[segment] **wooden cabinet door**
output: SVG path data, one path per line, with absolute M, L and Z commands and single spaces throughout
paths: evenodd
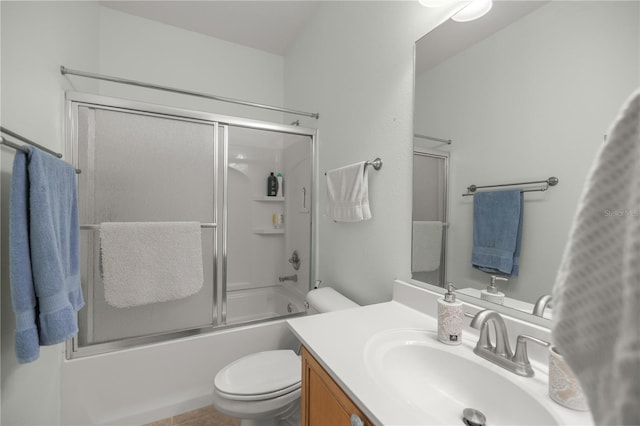
M 302 347 L 302 426 L 342 426 L 359 425 L 368 426 L 372 424 L 305 348 Z M 363 423 L 358 423 L 358 419 Z

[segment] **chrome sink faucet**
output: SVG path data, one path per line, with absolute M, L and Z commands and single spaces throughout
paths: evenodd
M 544 312 L 546 308 L 550 307 L 551 305 L 552 296 L 550 295 L 542 295 L 536 302 L 533 309 L 532 314 L 541 317 L 543 317 Z
M 517 340 L 515 355 L 511 349 L 505 321 L 500 314 L 492 310 L 484 310 L 477 313 L 471 321 L 470 326 L 480 330 L 479 338 L 473 353 L 520 376 L 532 377 L 534 373 L 529 361 L 527 351 L 527 341 L 529 341 L 540 344 L 544 346 L 550 346 L 549 342 L 526 335 L 518 335 Z M 495 344 L 491 342 L 490 333 L 490 324 L 493 324 L 495 335 Z

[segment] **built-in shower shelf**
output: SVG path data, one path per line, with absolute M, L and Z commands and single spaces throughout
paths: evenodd
M 253 231 L 255 234 L 266 235 L 284 234 L 284 229 L 280 228 L 279 229 L 275 228 L 271 229 L 266 228 L 268 229 L 254 229 Z
M 284 197 L 266 196 L 257 196 L 253 198 L 254 201 L 263 202 L 284 202 L 285 198 Z

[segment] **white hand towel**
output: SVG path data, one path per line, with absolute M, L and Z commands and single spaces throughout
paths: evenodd
M 139 222 L 119 223 L 101 223 L 99 235 L 101 245 L 102 275 L 106 302 L 117 308 L 130 307 L 185 298 L 200 291 L 204 281 L 200 223 L 194 222 Z
M 331 170 L 326 172 L 327 184 L 327 213 L 329 217 L 335 221 L 342 222 L 353 222 L 371 219 L 371 214 L 368 196 L 368 173 L 366 167 L 366 162 L 360 162 L 355 164 Z
M 434 271 L 439 268 L 441 259 L 442 237 L 442 233 L 443 223 L 438 221 L 413 221 L 412 256 L 412 272 L 421 272 Z
M 640 92 L 636 92 L 623 109 L 609 133 L 609 139 L 600 150 L 585 186 L 554 288 L 554 319 L 553 336 L 556 345 L 579 380 L 586 395 L 596 424 L 601 425 L 626 424 L 640 424 L 640 176 Z

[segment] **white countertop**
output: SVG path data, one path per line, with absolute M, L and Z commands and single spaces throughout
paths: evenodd
M 436 415 L 431 416 L 424 406 L 420 407 L 411 401 L 404 400 L 390 390 L 368 370 L 365 361 L 365 349 L 368 341 L 380 332 L 396 329 L 419 329 L 436 331 L 437 327 L 436 320 L 432 317 L 395 301 L 356 308 L 291 319 L 287 321 L 291 329 L 305 346 L 349 396 L 374 423 L 382 425 L 413 425 L 440 424 Z M 481 362 L 487 362 L 489 366 L 534 393 L 536 398 L 545 404 L 549 403 L 549 408 L 560 422 L 566 424 L 592 424 L 590 414 L 567 409 L 553 402 L 547 395 L 546 366 L 532 361 L 536 373 L 535 377 L 529 378 L 521 377 L 509 372 L 478 357 Z M 472 351 L 478 338 L 475 330 L 464 330 L 462 344 L 452 350 Z

